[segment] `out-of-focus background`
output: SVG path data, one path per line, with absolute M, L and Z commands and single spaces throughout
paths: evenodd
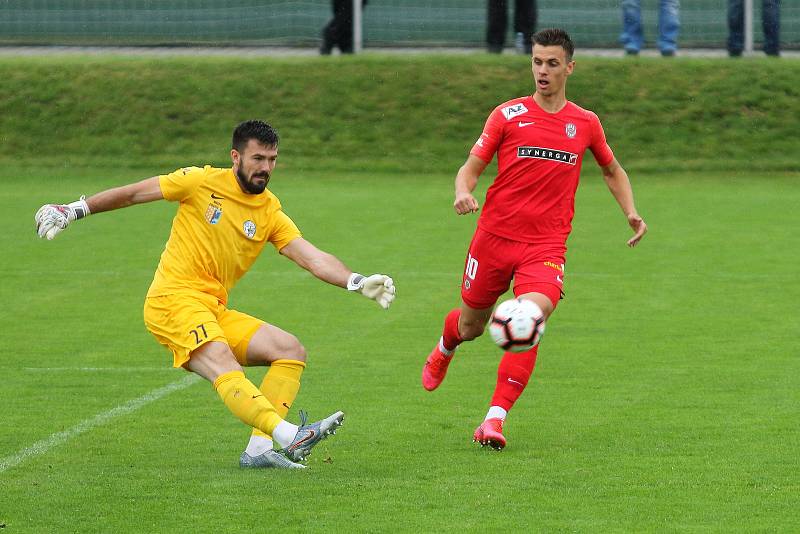
M 111 0 L 6 0 L 0 4 L 0 44 L 132 45 L 258 45 L 302 47 L 319 47 L 321 30 L 331 16 L 331 2 L 324 0 L 285 1 L 236 0 L 224 2 L 213 0 L 139 0 L 122 2 Z M 370 0 L 363 12 L 363 47 L 483 47 L 487 23 L 485 0 Z M 622 22 L 620 2 L 611 0 L 538 0 L 538 28 L 561 26 L 571 33 L 579 48 L 618 48 Z M 728 0 L 687 0 L 680 7 L 680 44 L 682 48 L 725 48 Z M 785 49 L 800 48 L 800 3 L 795 0 L 783 0 L 781 8 L 781 40 Z M 644 0 L 641 4 L 643 21 L 650 27 L 645 36 L 654 42 L 659 9 L 658 1 Z M 764 40 L 761 28 L 762 2 L 755 0 L 753 6 L 753 40 L 757 48 Z M 513 24 L 509 24 L 509 41 L 513 42 Z M 513 10 L 513 1 L 509 1 L 509 9 Z

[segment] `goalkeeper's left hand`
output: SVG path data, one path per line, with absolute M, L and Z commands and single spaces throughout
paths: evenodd
M 347 290 L 359 292 L 366 297 L 375 300 L 383 309 L 388 309 L 395 298 L 395 287 L 392 278 L 386 275 L 380 274 L 376 274 L 366 277 L 358 273 L 352 273 L 349 278 L 347 284 Z

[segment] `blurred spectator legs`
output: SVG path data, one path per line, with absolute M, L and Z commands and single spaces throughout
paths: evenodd
M 353 0 L 332 0 L 333 17 L 326 26 L 322 29 L 322 44 L 319 51 L 323 55 L 330 55 L 334 47 L 338 47 L 343 54 L 349 54 L 353 53 Z M 362 5 L 367 3 L 363 0 Z
M 659 0 L 658 35 L 657 45 L 663 56 L 673 56 L 678 48 L 677 41 L 680 28 L 680 5 L 679 0 Z M 641 0 L 622 0 L 623 29 L 620 39 L 628 55 L 637 55 L 643 46 L 644 40 L 641 11 Z
M 762 18 L 764 38 L 764 52 L 768 55 L 777 57 L 780 53 L 780 40 L 779 36 L 780 26 L 780 0 L 762 0 Z M 744 0 L 729 0 L 728 7 L 728 22 L 729 34 L 727 46 L 730 57 L 737 57 L 741 55 L 744 48 Z
M 536 0 L 514 0 L 514 32 L 516 36 L 517 52 L 527 54 L 531 54 L 531 37 L 535 31 L 537 20 L 537 11 Z M 487 48 L 490 53 L 501 53 L 505 45 L 505 41 L 508 24 L 508 0 L 487 0 Z

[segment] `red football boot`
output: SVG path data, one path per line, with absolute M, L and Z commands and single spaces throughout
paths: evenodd
M 435 390 L 441 383 L 444 379 L 449 365 L 454 355 L 446 356 L 441 352 L 438 342 L 436 346 L 430 354 L 427 359 L 422 372 L 422 384 L 425 389 L 429 391 Z
M 486 420 L 474 431 L 473 442 L 479 442 L 482 448 L 487 445 L 496 450 L 502 450 L 506 445 L 506 440 L 502 433 L 502 427 L 505 420 L 498 418 L 492 418 Z

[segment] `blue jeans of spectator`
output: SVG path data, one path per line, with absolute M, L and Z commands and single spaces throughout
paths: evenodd
M 659 0 L 658 38 L 657 45 L 661 53 L 674 53 L 677 49 L 677 41 L 680 27 L 679 0 Z M 622 0 L 623 30 L 620 39 L 626 51 L 638 53 L 643 46 L 644 40 L 641 12 L 641 0 Z
M 779 14 L 780 8 L 780 0 L 762 0 L 762 18 L 764 38 L 764 52 L 769 55 L 778 55 L 780 48 L 779 32 L 780 24 Z M 739 55 L 743 51 L 744 45 L 744 0 L 729 0 L 728 7 L 728 20 L 729 34 L 727 46 L 728 50 L 731 54 Z

